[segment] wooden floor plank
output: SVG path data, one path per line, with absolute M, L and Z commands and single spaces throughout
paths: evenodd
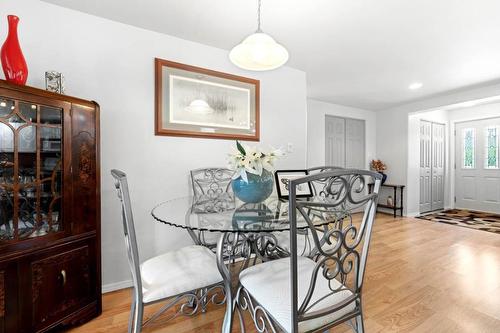
M 431 332 L 435 333 L 454 332 L 471 332 L 500 333 L 500 235 L 412 218 L 393 218 L 389 215 L 378 214 L 374 229 L 364 288 L 365 327 L 367 333 L 406 332 Z M 126 332 L 130 303 L 130 290 L 122 290 L 103 295 L 103 314 L 90 322 L 72 330 L 73 333 L 90 332 L 116 333 Z M 144 328 L 143 332 L 188 333 L 219 332 L 224 314 L 224 307 L 211 305 L 207 312 L 191 317 L 178 317 L 167 323 L 157 322 Z M 247 332 L 256 332 L 249 317 L 245 313 Z M 334 332 L 350 332 L 346 324 L 330 330 Z M 162 305 L 155 305 L 146 309 L 145 318 L 151 314 Z M 234 332 L 240 332 L 236 321 Z

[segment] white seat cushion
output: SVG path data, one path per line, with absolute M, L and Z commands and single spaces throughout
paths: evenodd
M 217 267 L 215 254 L 206 247 L 196 245 L 192 245 L 154 257 L 141 264 L 141 269 L 143 292 L 143 301 L 147 303 L 157 300 L 177 295 L 182 293 L 212 285 L 222 281 L 222 278 Z
M 290 271 L 290 258 L 284 258 L 253 266 L 240 272 L 240 281 L 243 286 L 252 296 L 287 332 L 291 332 L 291 304 Z M 307 293 L 315 264 L 314 260 L 304 257 L 298 257 L 298 303 L 300 307 Z M 341 317 L 355 309 L 355 303 L 353 302 L 338 311 L 326 316 L 305 321 L 299 323 L 299 332 L 306 332 L 323 326 Z M 345 290 L 329 296 L 314 306 L 308 311 L 316 311 L 326 307 L 334 305 L 352 296 L 351 291 Z M 328 283 L 320 271 L 316 280 L 316 285 L 310 304 L 312 304 L 323 296 L 331 293 Z M 335 290 L 342 285 L 336 280 L 331 280 L 331 285 Z

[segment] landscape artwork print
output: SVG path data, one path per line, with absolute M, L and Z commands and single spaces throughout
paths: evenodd
M 192 66 L 156 59 L 156 135 L 164 135 L 246 140 L 259 141 L 259 81 Z

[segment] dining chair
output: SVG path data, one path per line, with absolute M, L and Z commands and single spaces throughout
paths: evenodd
M 219 212 L 233 208 L 235 207 L 234 194 L 232 190 L 231 182 L 234 171 L 226 168 L 212 167 L 207 168 L 202 168 L 191 170 L 190 173 L 193 195 L 193 210 L 199 209 L 202 212 Z M 204 246 L 210 248 L 214 253 L 220 233 L 199 231 L 199 232 L 188 230 L 189 233 L 195 244 Z M 207 219 L 211 217 L 204 214 L 199 214 L 198 217 L 200 219 L 199 223 L 203 226 L 203 219 Z M 207 225 L 211 225 L 211 221 L 207 221 Z
M 111 173 L 115 181 L 115 186 L 121 203 L 123 228 L 127 253 L 133 281 L 133 297 L 129 319 L 128 332 L 140 332 L 144 325 L 156 319 L 163 313 L 175 305 L 185 301 L 176 314 L 194 315 L 200 307 L 204 311 L 209 300 L 220 305 L 223 301 L 217 303 L 215 295 L 208 298 L 209 293 L 222 291 L 222 278 L 218 270 L 214 253 L 205 247 L 197 245 L 193 245 L 159 255 L 149 259 L 140 264 L 132 210 L 126 174 L 119 170 L 113 169 Z M 143 323 L 143 314 L 144 306 L 166 300 L 171 299 L 157 312 Z
M 313 191 L 313 195 L 316 196 L 325 196 L 326 192 L 324 191 L 325 187 L 327 184 L 327 178 L 320 178 L 316 180 L 311 182 L 310 183 Z M 323 173 L 327 171 L 331 171 L 345 169 L 345 168 L 337 166 L 320 166 L 316 167 L 308 168 L 307 171 L 308 175 L 314 175 L 319 173 Z
M 320 246 L 325 247 L 331 246 L 330 245 L 326 237 L 328 226 L 322 226 L 309 230 L 309 229 L 297 231 L 301 234 L 297 239 L 297 247 L 299 255 L 312 256 L 315 252 L 314 242 L 312 234 L 314 231 L 320 239 Z M 310 182 L 313 196 L 324 196 L 325 194 L 324 190 L 326 179 L 321 178 L 314 181 Z M 290 236 L 288 232 L 280 232 L 275 235 L 278 242 L 278 246 L 287 252 L 289 252 Z M 306 170 L 308 175 L 312 175 L 323 172 L 333 170 L 339 170 L 343 168 L 335 166 L 321 166 L 319 167 L 313 167 Z
M 230 200 L 235 197 L 232 191 L 231 182 L 234 171 L 224 168 L 210 167 L 212 168 L 203 168 L 195 169 L 190 171 L 191 182 L 192 182 L 193 195 L 196 200 L 204 200 L 225 199 Z
M 249 310 L 258 331 L 313 332 L 321 332 L 346 321 L 359 333 L 364 332 L 362 305 L 362 288 L 372 229 L 376 212 L 377 199 L 382 175 L 369 171 L 361 170 L 337 169 L 308 176 L 290 181 L 289 214 L 291 231 L 290 244 L 290 257 L 271 261 L 245 269 L 240 274 L 241 286 L 238 291 L 237 298 L 240 309 Z M 334 223 L 328 232 L 333 246 L 323 249 L 319 243 L 319 238 L 313 235 L 318 251 L 313 258 L 297 255 L 297 219 L 307 222 L 308 227 L 312 230 L 320 215 L 325 219 L 334 221 L 352 218 L 350 213 L 363 206 L 363 213 L 351 213 L 361 221 L 346 225 Z M 327 197 L 308 201 L 297 200 L 296 193 L 297 185 L 316 181 L 323 178 L 327 185 L 324 190 Z M 368 183 L 374 184 L 372 193 L 367 190 Z M 313 209 L 320 214 L 309 214 Z

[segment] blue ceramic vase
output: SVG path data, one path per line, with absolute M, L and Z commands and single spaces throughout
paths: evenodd
M 381 172 L 380 173 L 382 176 L 381 184 L 383 185 L 386 181 L 387 179 L 387 175 L 385 173 Z
M 262 175 L 258 175 L 247 173 L 248 182 L 246 182 L 240 177 L 232 181 L 232 188 L 235 195 L 238 198 L 242 201 L 248 203 L 258 203 L 263 201 L 268 198 L 271 194 L 273 190 L 274 179 L 272 173 L 266 170 L 263 170 Z

